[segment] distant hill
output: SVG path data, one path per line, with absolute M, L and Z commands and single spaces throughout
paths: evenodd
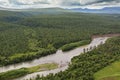
M 64 9 L 60 8 L 40 8 L 38 9 L 32 8 L 28 9 L 2 9 L 0 10 L 7 11 L 20 12 L 24 13 L 28 13 L 33 15 L 40 14 L 59 14 L 69 12 L 71 12 L 71 10 Z
M 84 8 L 86 9 L 79 8 L 69 9 L 75 12 L 79 12 L 92 13 L 103 13 L 116 14 L 120 14 L 120 7 L 106 7 L 102 9 L 90 9 Z
M 120 7 L 106 7 L 102 9 L 90 9 L 86 8 L 84 9 L 80 8 L 66 9 L 59 8 L 55 7 L 57 8 L 40 8 L 34 9 L 36 8 L 24 9 L 10 9 L 0 8 L 0 10 L 9 11 L 18 12 L 27 13 L 28 15 L 28 13 L 33 15 L 40 14 L 59 14 L 69 12 L 77 12 L 90 13 L 101 13 L 114 14 L 120 14 Z

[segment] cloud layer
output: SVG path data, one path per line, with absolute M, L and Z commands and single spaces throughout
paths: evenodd
M 85 8 L 94 9 L 98 9 L 106 7 L 120 7 L 120 0 L 0 0 L 0 7 L 3 8 L 18 9 L 33 8 L 46 8 L 53 7 L 68 8 Z

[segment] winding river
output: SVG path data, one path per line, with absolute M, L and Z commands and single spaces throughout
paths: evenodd
M 70 63 L 72 58 L 75 56 L 77 56 L 81 54 L 82 52 L 83 54 L 84 49 L 86 49 L 93 50 L 89 48 L 93 47 L 97 46 L 96 47 L 102 43 L 106 43 L 104 42 L 110 37 L 95 37 L 97 38 L 93 38 L 92 42 L 88 45 L 82 46 L 67 52 L 62 52 L 62 50 L 59 50 L 54 54 L 48 56 L 33 60 L 33 61 L 22 62 L 22 63 L 12 65 L 1 67 L 0 68 L 0 73 L 3 72 L 9 71 L 10 70 L 19 69 L 23 67 L 27 67 L 25 68 L 36 66 L 41 64 L 50 63 L 55 63 L 59 64 L 59 67 L 56 69 L 47 71 L 37 72 L 30 74 L 27 75 L 13 80 L 24 80 L 32 78 L 34 78 L 38 75 L 42 75 L 45 76 L 51 73 L 57 73 L 61 71 L 63 71 L 67 69 L 69 64 Z

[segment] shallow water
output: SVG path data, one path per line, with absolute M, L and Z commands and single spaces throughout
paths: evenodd
M 26 76 L 21 77 L 17 79 L 14 80 L 21 80 L 28 79 L 36 77 L 36 75 L 39 75 L 37 74 L 45 76 L 49 74 L 50 73 L 57 73 L 61 71 L 63 71 L 67 69 L 69 64 L 70 63 L 72 58 L 75 56 L 77 56 L 84 52 L 85 51 L 83 50 L 88 48 L 89 50 L 93 50 L 89 48 L 92 47 L 92 48 L 96 46 L 96 47 L 102 43 L 106 43 L 104 42 L 110 37 L 100 37 L 98 38 L 94 38 L 90 44 L 88 45 L 82 46 L 67 52 L 62 52 L 62 50 L 59 50 L 54 54 L 48 56 L 33 60 L 33 61 L 22 62 L 22 63 L 12 65 L 1 67 L 0 68 L 0 72 L 5 72 L 11 70 L 18 69 L 24 67 L 32 67 L 40 64 L 49 63 L 55 63 L 59 64 L 59 67 L 57 69 L 46 71 L 38 72 L 26 75 Z

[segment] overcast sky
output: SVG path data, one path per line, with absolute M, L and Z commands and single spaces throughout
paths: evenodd
M 19 9 L 32 8 L 46 8 L 53 7 L 68 8 L 83 8 L 96 9 L 100 9 L 106 7 L 120 7 L 120 0 L 0 0 L 0 7 L 3 8 Z

